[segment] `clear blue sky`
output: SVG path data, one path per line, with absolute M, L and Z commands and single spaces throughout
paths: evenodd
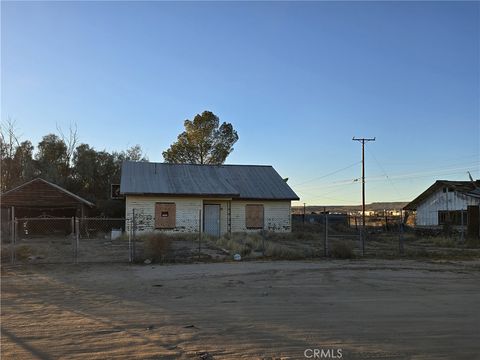
M 14 118 L 24 139 L 30 139 L 36 144 L 42 135 L 56 131 L 56 123 L 65 129 L 76 122 L 81 140 L 99 149 L 120 150 L 139 143 L 152 161 L 162 161 L 162 153 L 183 129 L 183 120 L 205 110 L 212 110 L 223 121 L 231 122 L 241 137 L 227 163 L 272 164 L 307 204 L 358 204 L 361 200 L 359 182 L 354 181 L 360 174 L 361 145 L 351 140 L 353 136 L 377 137 L 377 141 L 366 146 L 367 202 L 411 200 L 437 179 L 468 179 L 466 171 L 480 179 L 479 72 L 480 2 L 184 2 L 176 3 L 154 2 L 1 2 L 1 119 Z

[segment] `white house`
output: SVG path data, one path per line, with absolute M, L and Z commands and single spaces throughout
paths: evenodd
M 466 226 L 468 221 L 467 210 L 469 206 L 480 206 L 480 181 L 456 181 L 438 180 L 431 186 L 411 202 L 404 207 L 404 210 L 411 210 L 416 211 L 415 224 L 420 227 L 433 227 L 442 226 L 447 223 L 456 226 L 462 225 Z
M 300 199 L 271 166 L 243 165 L 205 165 L 134 162 L 123 162 L 120 191 L 126 197 L 126 226 L 128 230 L 134 218 L 136 231 L 195 232 L 201 231 L 213 236 L 236 232 L 268 230 L 278 232 L 291 232 L 291 201 Z

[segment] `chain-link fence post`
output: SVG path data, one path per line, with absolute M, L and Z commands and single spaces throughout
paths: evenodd
M 133 234 L 132 228 L 133 222 L 132 224 L 132 219 L 127 219 L 126 221 L 130 222 L 129 223 L 128 241 L 128 245 L 129 261 L 131 264 L 132 260 L 132 245 L 131 247 L 132 239 L 132 232 Z
M 201 227 L 202 221 L 202 211 L 200 208 L 199 213 L 199 235 L 198 252 L 198 259 L 200 262 L 201 255 L 201 251 L 202 233 L 202 225 Z
M 73 217 L 71 217 L 70 222 L 70 230 L 71 228 L 70 234 L 72 249 L 73 263 L 75 263 L 75 257 L 76 259 L 75 252 L 75 218 Z
M 404 255 L 404 229 L 403 214 L 401 210 L 399 229 L 400 233 L 399 240 L 399 251 L 400 255 Z
M 16 260 L 16 244 L 15 246 L 16 240 L 17 220 L 18 219 L 13 218 L 14 215 L 12 214 L 12 218 L 11 227 L 12 225 L 11 234 L 11 263 L 14 264 L 15 264 Z
M 327 257 L 328 257 L 329 253 L 328 246 L 328 215 L 326 209 L 326 207 L 324 207 L 324 228 L 325 226 L 324 233 L 324 256 Z
M 129 220 L 130 225 L 129 232 L 129 238 L 128 236 L 129 244 L 128 243 L 129 250 L 129 262 L 132 263 L 134 259 L 133 253 L 133 249 L 134 229 L 134 210 L 132 210 L 132 215 L 130 219 Z
M 78 254 L 80 235 L 80 219 L 76 218 L 75 221 L 75 234 L 74 253 L 74 263 L 77 264 L 78 264 Z
M 130 220 L 130 235 L 128 238 L 129 262 L 135 262 L 135 239 L 136 233 L 135 235 L 136 230 L 135 213 L 135 209 L 132 209 L 132 217 Z

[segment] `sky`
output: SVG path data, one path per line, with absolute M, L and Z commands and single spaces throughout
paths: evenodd
M 377 141 L 367 143 L 365 153 L 366 181 L 366 202 L 393 201 L 410 201 L 438 179 L 468 180 L 467 170 L 476 178 L 480 176 L 480 2 L 110 2 L 1 2 L 1 120 L 13 119 L 22 138 L 37 144 L 43 135 L 77 124 L 80 140 L 100 150 L 122 150 L 139 143 L 152 161 L 163 161 L 162 154 L 183 130 L 183 122 L 206 110 L 212 111 L 223 121 L 232 123 L 240 136 L 226 164 L 271 164 L 302 199 L 293 205 L 361 204 L 361 144 L 351 137 L 375 137 Z

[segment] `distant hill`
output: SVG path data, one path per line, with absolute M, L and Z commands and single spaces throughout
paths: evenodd
M 375 202 L 370 204 L 366 204 L 366 210 L 374 211 L 393 210 L 399 210 L 403 208 L 409 202 Z M 345 213 L 355 211 L 361 211 L 362 207 L 361 205 L 334 205 L 330 206 L 326 206 L 327 211 L 334 212 L 338 212 Z M 306 213 L 319 212 L 323 211 L 323 206 L 306 206 Z M 303 213 L 303 206 L 292 206 L 292 213 Z

